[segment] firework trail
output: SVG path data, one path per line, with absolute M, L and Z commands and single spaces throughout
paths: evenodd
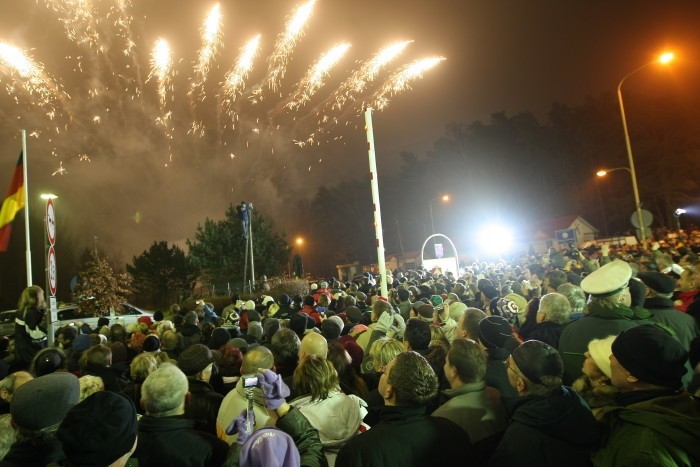
M 80 45 L 86 46 L 92 49 L 101 50 L 100 43 L 100 35 L 97 30 L 97 21 L 93 12 L 93 0 L 45 0 L 46 5 L 58 15 L 59 20 L 63 25 L 69 39 Z
M 269 58 L 268 74 L 266 81 L 270 89 L 276 91 L 280 85 L 281 79 L 285 77 L 287 63 L 290 60 L 291 54 L 299 38 L 303 35 L 305 26 L 312 13 L 316 0 L 312 0 L 297 8 L 294 12 L 291 18 L 286 24 L 284 32 L 278 36 L 273 52 Z
M 408 40 L 390 44 L 380 50 L 347 80 L 342 84 L 333 96 L 335 100 L 333 108 L 339 110 L 345 103 L 352 94 L 358 95 L 365 91 L 369 83 L 373 82 L 377 77 L 380 71 L 405 50 L 407 46 L 414 41 Z
M 236 100 L 237 96 L 245 89 L 245 81 L 253 66 L 254 61 L 258 54 L 260 46 L 261 35 L 257 35 L 252 39 L 242 48 L 234 66 L 226 75 L 223 85 L 223 89 L 224 97 L 222 101 L 222 105 L 227 115 L 231 118 L 232 122 L 235 117 L 232 109 L 232 105 Z
M 157 82 L 157 87 L 161 110 L 165 110 L 168 96 L 168 92 L 173 92 L 172 81 L 172 68 L 173 64 L 171 50 L 168 42 L 164 39 L 160 38 L 156 42 L 151 55 L 151 71 L 148 79 L 155 78 Z
M 202 95 L 204 91 L 203 85 L 207 78 L 210 68 L 214 61 L 222 42 L 222 15 L 220 11 L 220 5 L 216 4 L 209 13 L 201 30 L 202 47 L 198 51 L 198 60 L 194 68 L 195 78 L 190 93 L 196 92 Z
M 346 42 L 335 46 L 321 56 L 317 62 L 310 69 L 300 83 L 297 90 L 292 97 L 292 101 L 285 106 L 290 109 L 295 110 L 304 105 L 324 84 L 323 80 L 329 73 L 331 69 L 345 54 L 352 45 Z
M 401 68 L 391 76 L 383 86 L 375 94 L 369 104 L 369 107 L 381 110 L 387 106 L 391 97 L 403 91 L 410 89 L 410 83 L 415 80 L 421 78 L 423 74 L 446 59 L 443 57 L 432 57 L 415 61 Z
M 57 87 L 45 74 L 42 66 L 30 58 L 20 49 L 4 42 L 0 42 L 0 69 L 11 81 L 5 85 L 6 92 L 15 97 L 15 102 L 18 102 L 15 90 L 18 83 L 27 94 L 34 98 L 39 105 L 47 110 L 47 116 L 51 119 L 55 118 L 62 96 Z

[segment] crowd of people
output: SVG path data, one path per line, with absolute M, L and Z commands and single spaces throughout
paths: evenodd
M 306 296 L 262 295 L 247 301 L 236 295 L 221 311 L 200 300 L 191 310 L 177 305 L 126 327 L 101 320 L 97 329 L 70 325 L 57 331 L 56 347 L 46 347 L 44 297 L 39 286 L 28 287 L 20 298 L 13 352 L 0 363 L 0 465 L 275 466 L 573 465 L 700 465 L 700 262 L 694 249 L 655 244 L 648 249 L 610 248 L 556 252 L 495 263 L 473 262 L 458 276 L 437 270 L 395 270 L 382 279 L 366 273 L 346 283 L 330 278 L 310 284 Z M 380 280 L 386 280 L 388 296 L 381 296 Z

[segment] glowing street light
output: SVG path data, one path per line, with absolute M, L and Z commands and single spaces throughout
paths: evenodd
M 622 120 L 629 163 L 629 170 L 631 177 L 636 210 L 637 219 L 639 224 L 640 232 L 640 238 L 643 245 L 646 241 L 646 236 L 645 227 L 643 224 L 643 219 L 640 199 L 638 190 L 637 181 L 632 150 L 626 119 L 624 108 L 621 88 L 625 80 L 632 75 L 653 64 L 659 63 L 666 64 L 673 60 L 675 54 L 666 52 L 653 61 L 646 64 L 632 71 L 623 77 L 619 83 L 617 88 L 617 92 Z
M 451 198 L 450 198 L 449 194 L 443 194 L 438 198 L 434 198 L 430 200 L 429 205 L 429 211 L 431 220 L 432 234 L 435 234 L 434 220 L 433 216 L 432 203 L 438 199 L 444 203 L 445 203 L 449 202 Z
M 680 231 L 681 229 L 680 217 L 681 215 L 686 213 L 687 212 L 686 210 L 682 208 L 677 208 L 674 213 L 674 217 L 676 218 L 677 230 Z
M 40 196 L 41 199 L 46 200 L 53 199 L 57 199 L 58 197 L 57 195 L 50 193 L 42 193 Z
M 304 239 L 301 237 L 297 237 L 295 240 L 296 245 L 300 246 L 304 244 Z

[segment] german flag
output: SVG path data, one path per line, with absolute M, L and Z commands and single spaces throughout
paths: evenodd
M 16 215 L 25 205 L 25 201 L 23 185 L 23 158 L 21 152 L 15 169 L 7 193 L 3 199 L 0 209 L 0 252 L 7 252 L 10 236 L 12 223 Z

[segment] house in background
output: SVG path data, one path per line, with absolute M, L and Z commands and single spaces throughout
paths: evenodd
M 560 250 L 568 249 L 571 241 L 578 249 L 595 240 L 598 230 L 591 224 L 580 216 L 571 215 L 542 221 L 532 225 L 528 228 L 522 238 L 523 243 L 527 243 L 528 249 L 532 248 L 537 254 L 543 254 L 553 247 Z

